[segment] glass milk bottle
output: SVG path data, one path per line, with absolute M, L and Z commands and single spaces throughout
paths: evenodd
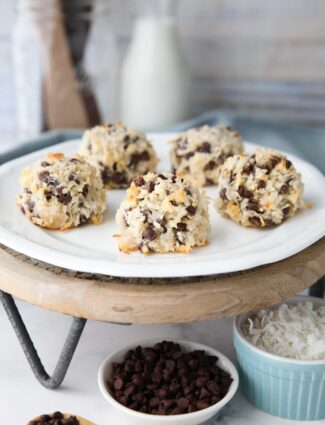
M 191 112 L 191 80 L 189 70 L 181 48 L 178 33 L 175 17 L 171 10 L 174 2 L 166 0 L 143 0 L 136 2 L 142 14 L 135 22 L 132 40 L 123 65 L 121 80 L 120 105 L 121 118 L 128 125 L 148 130 L 155 130 L 188 118 Z

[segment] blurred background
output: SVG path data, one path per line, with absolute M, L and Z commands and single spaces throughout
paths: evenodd
M 122 119 L 146 129 L 161 130 L 210 110 L 224 111 L 254 119 L 311 126 L 323 126 L 325 121 L 325 2 L 318 0 L 199 0 L 151 1 L 141 0 L 19 0 L 14 1 L 0 0 L 0 134 L 2 147 L 30 138 L 47 129 L 71 127 L 85 127 L 101 122 Z M 172 18 L 173 29 L 139 27 L 139 18 L 149 17 Z M 148 111 L 166 109 L 165 113 L 155 112 L 147 123 Z M 167 116 L 172 104 L 176 108 Z

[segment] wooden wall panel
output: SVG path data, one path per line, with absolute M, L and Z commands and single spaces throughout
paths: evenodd
M 175 0 L 182 42 L 194 77 L 194 97 L 196 109 L 202 109 L 216 107 L 225 107 L 276 119 L 286 119 L 302 122 L 320 122 L 325 124 L 325 0 Z M 0 0 L 1 7 L 0 22 L 0 86 L 1 90 L 0 107 L 0 131 L 2 135 L 10 133 L 14 128 L 14 108 L 10 51 L 11 30 L 14 22 L 14 1 Z M 122 60 L 130 39 L 137 0 L 102 0 L 110 3 L 120 54 Z
M 318 0 L 274 0 L 270 1 L 252 0 L 176 0 L 178 7 L 178 18 L 183 44 L 195 81 L 194 91 L 196 106 L 203 107 L 224 106 L 266 115 L 301 121 L 325 121 L 325 2 Z M 114 0 L 113 5 L 117 32 L 122 56 L 128 43 L 135 13 L 134 8 L 135 2 L 131 0 Z

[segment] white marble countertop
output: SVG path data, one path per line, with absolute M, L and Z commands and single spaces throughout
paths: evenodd
M 47 390 L 37 382 L 32 373 L 2 307 L 0 305 L 0 333 L 1 337 L 0 362 L 0 407 L 1 411 L 0 424 L 26 425 L 28 420 L 40 414 L 59 410 L 80 415 L 92 421 L 97 425 L 128 425 L 107 404 L 101 395 L 97 386 L 97 372 L 101 363 L 110 352 L 130 342 L 152 337 L 179 337 L 201 342 L 214 347 L 221 351 L 235 361 L 235 354 L 232 344 L 232 320 L 228 319 L 180 325 L 137 325 L 127 326 L 93 322 L 88 322 L 62 387 L 57 390 Z M 53 370 L 70 324 L 70 317 L 46 311 L 37 307 L 19 302 L 18 305 L 34 341 L 35 345 L 49 373 Z M 232 425 L 297 425 L 303 422 L 283 420 L 264 413 L 254 408 L 238 392 L 236 398 L 223 410 L 221 419 L 210 420 L 209 424 Z M 303 425 L 325 425 L 325 420 L 320 421 L 304 422 Z

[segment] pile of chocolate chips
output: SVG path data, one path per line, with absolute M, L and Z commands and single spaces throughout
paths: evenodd
M 80 425 L 80 423 L 76 416 L 71 416 L 64 418 L 64 414 L 58 411 L 50 415 L 48 414 L 44 414 L 40 416 L 37 420 L 34 420 L 30 421 L 28 425 Z
M 232 381 L 230 374 L 217 366 L 218 357 L 207 355 L 204 351 L 198 350 L 186 352 L 177 344 L 166 340 L 151 347 L 144 347 L 139 346 L 127 352 L 124 359 L 121 363 L 113 363 L 113 376 L 107 383 L 110 392 L 117 401 L 128 408 L 144 413 L 159 415 L 174 415 L 194 412 L 208 407 L 220 401 L 227 393 Z

